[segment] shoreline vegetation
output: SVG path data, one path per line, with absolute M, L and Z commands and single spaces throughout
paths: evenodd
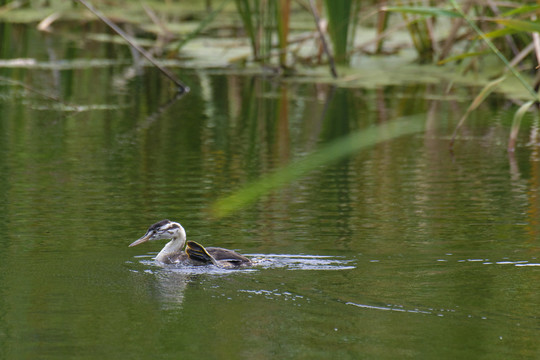
M 180 93 L 188 88 L 166 68 L 204 67 L 226 71 L 245 71 L 286 78 L 290 81 L 308 81 L 329 83 L 336 86 L 351 87 L 368 84 L 375 86 L 404 77 L 418 81 L 418 73 L 426 74 L 449 84 L 449 92 L 455 83 L 472 85 L 478 88 L 476 96 L 459 122 L 450 143 L 451 148 L 461 126 L 470 114 L 494 91 L 504 92 L 518 107 L 509 140 L 509 151 L 513 151 L 521 120 L 525 113 L 535 111 L 540 83 L 540 74 L 537 65 L 540 60 L 540 23 L 536 20 L 540 14 L 540 5 L 532 1 L 427 1 L 289 0 L 264 1 L 252 0 L 208 0 L 196 2 L 185 2 L 170 0 L 135 2 L 120 0 L 44 0 L 40 1 L 0 0 L 0 20 L 3 24 L 34 26 L 46 36 L 66 36 L 104 43 L 115 42 L 131 47 L 134 62 L 142 55 L 177 85 Z M 30 59 L 11 59 L 2 45 L 0 67 L 18 67 L 55 66 Z M 106 28 L 98 25 L 100 14 L 109 21 Z M 117 36 L 112 29 L 116 26 L 127 35 Z M 10 35 L 5 29 L 0 34 L 3 40 Z
M 409 51 L 414 52 L 414 63 L 441 66 L 451 63 L 459 64 L 463 72 L 481 71 L 483 60 L 499 53 L 508 61 L 500 71 L 508 71 L 510 66 L 536 76 L 535 68 L 540 57 L 539 39 L 540 25 L 536 19 L 540 12 L 540 6 L 533 2 L 486 2 L 481 4 L 476 1 L 430 1 L 431 7 L 420 1 L 405 3 L 398 1 L 374 1 L 344 0 L 339 2 L 328 0 L 295 1 L 289 0 L 264 1 L 246 0 L 210 0 L 188 3 L 170 0 L 137 2 L 121 0 L 50 0 L 46 1 L 0 0 L 0 21 L 5 23 L 35 25 L 43 33 L 62 35 L 67 29 L 84 28 L 85 37 L 93 33 L 93 41 L 112 41 L 110 31 L 93 32 L 91 24 L 98 21 L 96 13 L 87 9 L 85 5 L 90 5 L 120 27 L 126 29 L 139 45 L 146 48 L 158 58 L 180 59 L 190 55 L 181 52 L 185 46 L 198 38 L 236 40 L 239 45 L 248 47 L 251 52 L 230 62 L 237 65 L 259 64 L 286 75 L 300 67 L 328 65 L 330 59 L 343 67 L 353 67 L 356 57 L 390 56 Z M 539 75 L 531 86 L 537 88 L 540 81 Z
M 411 46 L 415 50 L 418 62 L 424 64 L 432 63 L 440 65 L 469 58 L 480 58 L 490 52 L 477 30 L 482 31 L 508 59 L 522 65 L 539 54 L 533 43 L 540 28 L 540 24 L 535 20 L 540 11 L 540 6 L 533 2 L 511 2 L 443 1 L 430 1 L 431 7 L 419 1 L 404 4 L 399 1 L 320 0 L 300 1 L 210 0 L 186 3 L 172 0 L 133 2 L 122 0 L 67 1 L 63 0 L 33 1 L 17 0 L 0 0 L 0 20 L 4 22 L 35 24 L 40 31 L 53 32 L 55 22 L 77 22 L 82 25 L 97 19 L 88 12 L 84 5 L 89 3 L 117 24 L 132 26 L 139 36 L 153 40 L 152 49 L 168 50 L 167 55 L 172 56 L 180 51 L 183 46 L 198 35 L 219 37 L 228 36 L 248 39 L 252 50 L 252 61 L 290 67 L 296 64 L 322 63 L 323 49 L 318 45 L 311 57 L 297 55 L 297 45 L 303 41 L 320 39 L 321 35 L 326 36 L 331 44 L 336 63 L 347 64 L 354 54 L 386 55 L 395 53 L 405 46 Z M 409 36 L 409 44 L 389 45 L 391 34 L 401 31 Z M 356 33 L 362 28 L 371 28 L 376 36 L 370 39 L 357 39 Z M 317 33 L 313 9 L 317 12 L 322 33 Z

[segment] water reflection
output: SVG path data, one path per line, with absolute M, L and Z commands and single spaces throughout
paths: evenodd
M 144 260 L 146 256 L 138 258 L 143 260 L 138 260 L 141 266 L 136 266 L 131 262 L 126 263 L 132 272 L 147 277 L 151 277 L 153 281 L 145 281 L 146 286 L 150 288 L 145 292 L 153 293 L 157 293 L 157 297 L 162 305 L 163 309 L 181 309 L 186 288 L 190 281 L 193 281 L 194 274 L 189 271 L 175 271 L 171 268 L 166 268 L 158 267 L 154 261 L 150 260 Z M 141 282 L 136 279 L 135 282 Z
M 180 309 L 184 299 L 184 294 L 188 283 L 193 280 L 193 275 L 185 272 L 167 271 L 154 271 L 153 274 L 154 275 L 160 296 L 160 301 L 163 305 L 163 309 Z

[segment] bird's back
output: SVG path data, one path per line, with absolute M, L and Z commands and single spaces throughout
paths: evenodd
M 192 241 L 188 241 L 186 249 L 186 252 L 190 259 L 196 261 L 201 262 L 212 263 L 217 266 L 225 268 L 231 268 L 249 266 L 253 264 L 250 259 L 231 250 L 217 247 L 210 247 L 206 248 L 198 243 Z

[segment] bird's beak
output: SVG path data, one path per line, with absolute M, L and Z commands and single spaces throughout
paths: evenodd
M 130 244 L 129 247 L 132 247 L 138 245 L 147 241 L 152 237 L 153 234 L 154 233 L 149 231 L 142 237 Z

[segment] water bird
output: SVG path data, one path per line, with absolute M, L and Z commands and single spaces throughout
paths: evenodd
M 184 228 L 178 223 L 165 219 L 150 226 L 145 235 L 140 238 L 129 245 L 130 248 L 145 242 L 164 239 L 171 239 L 158 254 L 155 258 L 156 261 L 166 264 L 208 265 L 213 264 L 221 268 L 237 268 L 253 265 L 250 259 L 231 250 L 217 247 L 205 247 L 193 241 L 187 241 L 186 245 L 186 234 Z M 185 251 L 182 249 L 186 246 Z

